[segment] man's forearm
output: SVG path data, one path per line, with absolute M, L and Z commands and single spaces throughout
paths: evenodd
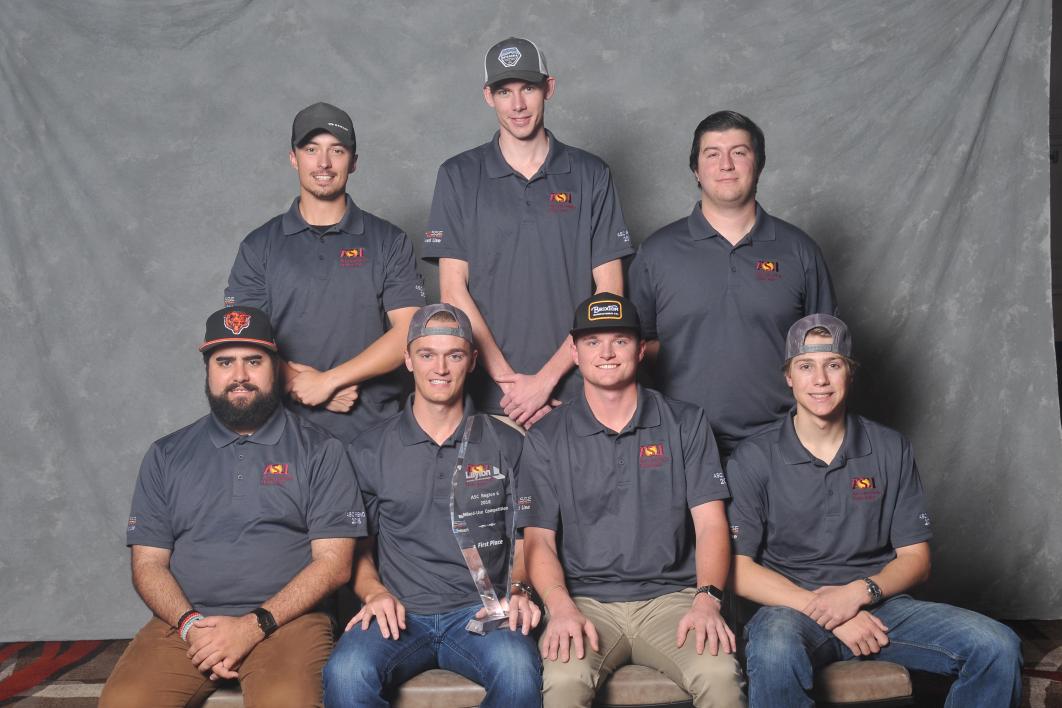
M 531 582 L 542 601 L 543 607 L 553 613 L 563 606 L 575 604 L 567 590 L 564 573 L 555 548 L 555 532 L 542 529 L 529 528 L 525 530 L 525 543 L 526 565 Z
M 410 307 L 392 311 L 389 315 L 393 319 L 391 328 L 357 355 L 326 372 L 334 389 L 361 383 L 368 380 L 389 373 L 403 364 L 410 319 L 418 308 Z
M 800 587 L 780 574 L 756 563 L 751 557 L 737 554 L 734 558 L 733 589 L 739 595 L 762 605 L 775 606 L 785 606 L 801 612 L 813 598 L 813 593 Z
M 467 263 L 453 259 L 440 259 L 440 298 L 442 302 L 454 305 L 463 311 L 469 318 L 479 353 L 479 360 L 492 378 L 509 375 L 514 372 L 497 343 L 486 322 L 470 294 L 467 285 Z
M 697 581 L 697 586 L 713 585 L 721 589 L 726 587 L 731 560 L 728 528 L 723 515 L 721 523 L 706 524 L 701 528 L 697 528 L 695 553 Z
M 359 542 L 355 554 L 352 587 L 355 594 L 362 602 L 366 602 L 369 598 L 381 592 L 390 592 L 381 580 L 373 559 L 375 541 L 372 537 Z
M 930 568 L 930 555 L 928 543 L 921 543 L 896 549 L 897 557 L 884 566 L 880 572 L 869 577 L 881 588 L 884 597 L 889 597 L 904 592 L 928 579 Z
M 325 539 L 330 542 L 328 550 L 315 553 L 310 563 L 306 566 L 276 594 L 263 603 L 262 607 L 271 613 L 279 626 L 308 612 L 323 599 L 349 580 L 350 576 L 354 543 L 354 539 Z
M 133 562 L 132 569 L 132 580 L 134 587 L 149 609 L 160 619 L 170 625 L 176 627 L 181 615 L 193 608 L 168 567 L 152 562 Z

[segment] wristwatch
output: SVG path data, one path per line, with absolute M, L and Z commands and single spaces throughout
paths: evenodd
M 278 627 L 273 615 L 267 610 L 259 606 L 251 611 L 257 618 L 259 628 L 262 630 L 267 639 Z
M 695 598 L 696 600 L 696 595 L 703 593 L 707 594 L 717 601 L 721 606 L 723 602 L 723 594 L 720 589 L 713 585 L 707 585 L 705 586 L 701 586 L 696 589 Z
M 882 600 L 883 593 L 879 585 L 868 577 L 861 578 L 867 586 L 867 591 L 870 598 L 871 604 L 876 604 Z

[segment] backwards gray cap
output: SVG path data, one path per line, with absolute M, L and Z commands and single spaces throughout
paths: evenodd
M 845 323 L 837 317 L 827 314 L 812 314 L 801 319 L 792 325 L 787 334 L 785 358 L 787 362 L 798 354 L 820 352 L 832 352 L 848 358 L 852 358 L 852 345 L 850 333 Z M 832 342 L 826 343 L 806 344 L 805 340 L 810 330 L 820 327 L 826 329 L 832 337 Z
M 521 80 L 539 84 L 549 76 L 544 55 L 535 43 L 523 38 L 510 37 L 490 47 L 484 58 L 485 84 L 490 85 L 509 79 Z
M 444 335 L 455 336 L 465 339 L 474 347 L 473 330 L 467 315 L 460 309 L 452 305 L 444 303 L 423 306 L 412 317 L 407 337 L 407 345 L 419 337 L 434 335 Z M 429 320 L 435 315 L 443 312 L 448 313 L 456 320 L 456 324 L 447 323 L 429 326 Z

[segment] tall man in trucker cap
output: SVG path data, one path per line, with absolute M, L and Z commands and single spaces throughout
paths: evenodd
M 761 605 L 746 628 L 750 706 L 757 708 L 812 706 L 813 670 L 825 664 L 854 657 L 886 660 L 919 670 L 956 676 L 945 705 L 951 708 L 1003 708 L 1021 703 L 1021 659 L 1019 639 L 1008 627 L 976 613 L 947 605 L 913 600 L 906 591 L 928 578 L 930 567 L 930 516 L 910 444 L 901 434 L 853 413 L 846 405 L 853 372 L 851 336 L 846 325 L 835 316 L 820 314 L 804 317 L 791 326 L 786 339 L 784 379 L 793 392 L 795 406 L 786 417 L 740 445 L 726 468 L 733 496 L 729 511 L 735 550 L 734 588 L 738 594 Z
M 527 433 L 521 466 L 519 524 L 524 530 L 528 572 L 549 613 L 542 639 L 544 705 L 556 708 L 590 707 L 597 689 L 620 665 L 635 663 L 659 669 L 690 693 L 696 706 L 744 706 L 741 673 L 734 655 L 735 637 L 719 613 L 730 564 L 729 538 L 723 505 L 729 494 L 712 433 L 702 409 L 639 386 L 634 379 L 644 352 L 637 312 L 629 300 L 603 292 L 581 303 L 575 313 L 570 354 L 583 376 L 581 395 L 552 412 Z
M 630 269 L 630 294 L 641 315 L 656 384 L 666 394 L 703 407 L 711 423 L 724 460 L 741 440 L 781 417 L 793 402 L 789 392 L 776 374 L 783 361 L 784 337 L 789 325 L 806 314 L 836 311 L 834 292 L 823 255 L 814 241 L 800 229 L 767 213 L 756 199 L 757 185 L 766 161 L 763 131 L 749 118 L 733 111 L 719 111 L 708 116 L 696 127 L 688 162 L 701 194 L 691 214 L 654 232 L 641 246 Z
M 489 48 L 484 59 L 483 99 L 496 113 L 499 129 L 490 141 L 447 160 L 439 170 L 421 257 L 438 262 L 441 298 L 469 313 L 483 363 L 469 384 L 478 409 L 504 415 L 528 428 L 549 411 L 550 406 L 577 396 L 581 384 L 571 362 L 566 321 L 575 304 L 597 291 L 623 292 L 622 258 L 634 253 L 607 164 L 592 154 L 561 143 L 544 125 L 545 106 L 556 90 L 556 79 L 550 75 L 541 49 L 529 39 L 510 37 Z
M 323 674 L 328 707 L 385 707 L 399 684 L 426 670 L 438 667 L 464 675 L 487 689 L 483 707 L 532 708 L 541 704 L 541 666 L 533 639 L 528 634 L 542 614 L 527 594 L 520 541 L 516 541 L 508 626 L 478 636 L 465 627 L 484 607 L 452 526 L 450 503 L 453 476 L 474 469 L 476 497 L 492 506 L 477 518 L 480 524 L 489 520 L 498 532 L 511 531 L 515 476 L 523 441 L 519 433 L 488 415 L 477 414 L 463 393 L 466 377 L 477 363 L 471 325 L 464 312 L 446 303 L 423 307 L 413 318 L 408 333 L 406 365 L 413 375 L 415 388 L 410 405 L 390 419 L 359 436 L 348 448 L 365 495 L 371 541 L 359 544 L 353 580 L 354 591 L 364 603 L 360 613 L 351 620 Z M 486 568 L 491 578 L 505 577 L 508 553 L 487 555 Z M 498 597 L 505 598 L 507 588 L 495 587 Z
M 409 238 L 395 226 L 363 210 L 347 195 L 347 181 L 358 165 L 353 123 L 347 113 L 327 103 L 316 103 L 300 111 L 293 121 L 289 159 L 299 178 L 299 194 L 288 210 L 251 232 L 241 243 L 225 290 L 226 304 L 257 307 L 268 314 L 275 329 L 280 353 L 285 362 L 283 379 L 294 411 L 327 429 L 344 442 L 398 410 L 403 386 L 396 370 L 402 363 L 405 331 L 414 311 L 425 302 Z
M 280 406 L 276 346 L 268 317 L 256 308 L 234 307 L 215 312 L 207 321 L 203 352 L 210 414 L 152 444 L 140 467 L 127 528 L 134 586 L 154 616 L 129 644 L 105 686 L 99 703 L 103 708 L 199 705 L 216 687 L 216 678 L 239 678 L 248 703 L 257 706 L 321 706 L 321 670 L 332 647 L 332 623 L 325 599 L 349 578 L 355 537 L 365 536 L 365 516 L 357 484 L 341 442 Z

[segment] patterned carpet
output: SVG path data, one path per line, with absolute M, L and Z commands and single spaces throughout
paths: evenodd
M 17 706 L 21 708 L 90 708 L 96 705 L 100 689 L 127 643 L 126 639 L 109 641 L 31 642 L 0 644 L 0 706 Z M 1056 621 L 1025 621 L 1009 623 L 1023 639 L 1025 670 L 1023 706 L 1030 708 L 1062 708 L 1062 620 Z M 914 675 L 917 708 L 936 708 L 942 705 L 948 684 L 937 678 L 924 675 Z

